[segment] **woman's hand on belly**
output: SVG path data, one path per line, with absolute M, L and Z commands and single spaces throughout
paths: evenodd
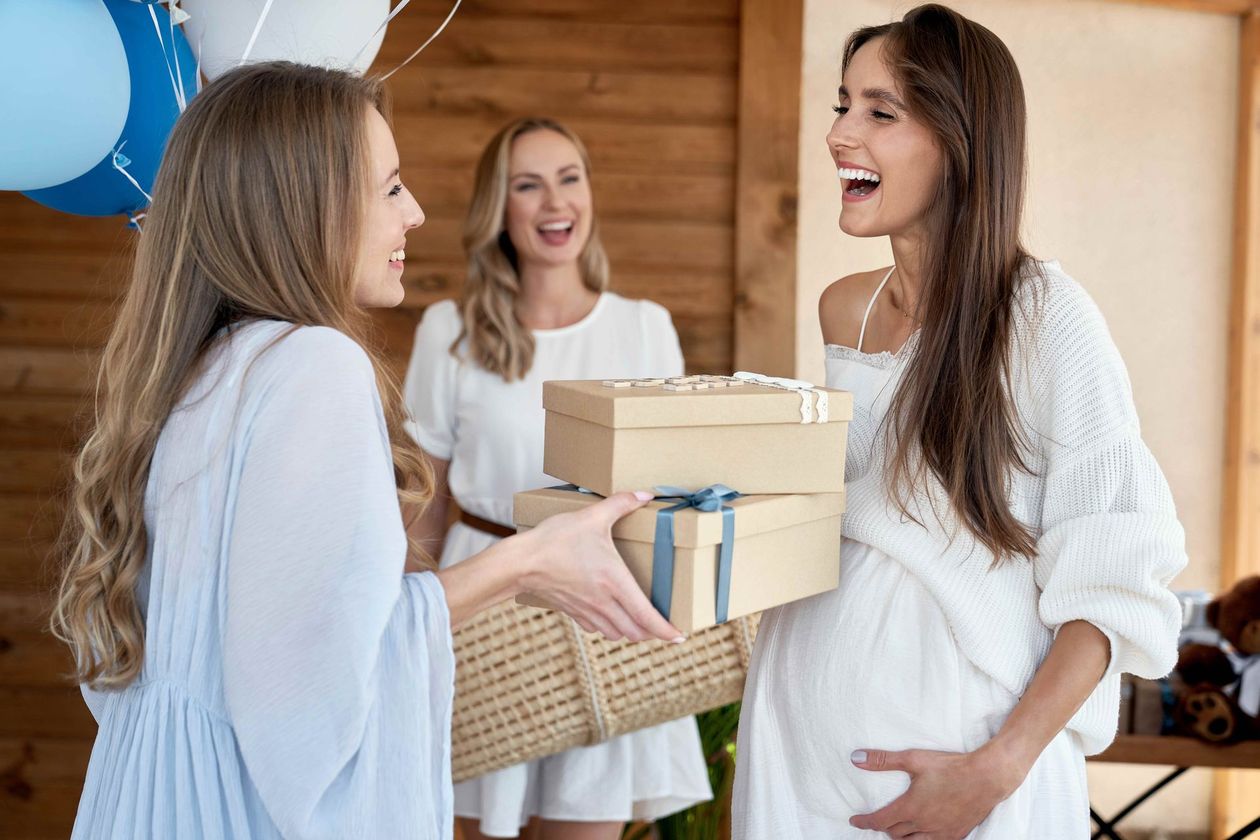
M 982 748 L 973 753 L 955 753 L 924 750 L 889 751 L 875 750 L 855 751 L 852 762 L 861 769 L 875 772 L 900 771 L 910 775 L 910 787 L 902 796 L 875 812 L 850 818 L 853 827 L 885 832 L 892 838 L 912 837 L 924 840 L 961 840 L 987 817 L 998 804 L 1012 794 L 1024 777 L 1026 768 L 1009 767 L 1004 758 Z

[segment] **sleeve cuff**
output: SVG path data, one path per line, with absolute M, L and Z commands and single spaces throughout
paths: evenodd
M 1107 666 L 1099 681 L 1100 683 L 1111 677 L 1122 673 L 1120 638 L 1114 631 L 1086 619 L 1074 619 L 1086 621 L 1105 636 L 1107 640 L 1109 657 Z M 1063 624 L 1059 624 L 1054 629 L 1054 637 L 1056 640 Z

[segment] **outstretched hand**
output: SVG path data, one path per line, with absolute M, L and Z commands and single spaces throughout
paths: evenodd
M 515 539 L 532 541 L 531 551 L 537 552 L 541 561 L 534 564 L 535 573 L 523 582 L 523 588 L 544 598 L 549 604 L 571 616 L 584 630 L 600 633 L 612 640 L 626 639 L 637 641 L 654 638 L 678 642 L 683 640 L 682 634 L 659 614 L 639 587 L 613 545 L 611 529 L 618 520 L 641 507 L 653 497 L 650 492 L 616 494 L 580 510 L 551 517 Z

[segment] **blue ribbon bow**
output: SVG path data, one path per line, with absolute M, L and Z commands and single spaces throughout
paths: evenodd
M 715 621 L 719 624 L 727 622 L 728 614 L 734 535 L 734 509 L 725 503 L 740 497 L 739 493 L 722 484 L 715 484 L 693 492 L 677 487 L 663 486 L 654 488 L 658 499 L 680 499 L 677 504 L 658 510 L 654 538 L 652 579 L 650 601 L 663 616 L 669 617 L 672 595 L 674 564 L 674 515 L 680 510 L 692 508 L 705 512 L 723 511 L 723 529 L 718 564 L 715 597 Z
M 674 562 L 674 514 L 680 510 L 692 508 L 705 512 L 723 511 L 723 533 L 720 547 L 715 592 L 715 620 L 717 624 L 725 623 L 728 619 L 734 536 L 734 509 L 725 503 L 741 497 L 740 493 L 722 484 L 715 484 L 693 492 L 680 487 L 660 486 L 654 488 L 657 500 L 680 499 L 678 503 L 657 511 L 653 550 L 652 582 L 650 596 L 651 603 L 664 617 L 669 618 L 672 601 Z M 592 491 L 569 483 L 549 488 L 595 495 Z

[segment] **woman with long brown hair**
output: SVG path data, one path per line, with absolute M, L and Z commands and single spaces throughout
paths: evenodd
M 380 82 L 320 68 L 273 62 L 238 69 L 213 82 L 193 100 L 171 135 L 128 290 L 101 360 L 94 426 L 75 462 L 72 498 L 64 535 L 64 569 L 52 627 L 71 647 L 85 695 L 99 725 L 74 832 L 74 837 L 435 838 L 450 836 L 452 816 L 449 747 L 453 670 L 450 627 L 498 601 L 531 589 L 613 636 L 680 638 L 647 602 L 613 549 L 608 528 L 651 494 L 625 494 L 496 545 L 457 568 L 429 572 L 407 543 L 401 505 L 427 505 L 434 481 L 421 453 L 404 430 L 402 399 L 373 345 L 367 309 L 399 304 L 406 233 L 424 222 L 423 213 L 402 183 Z
M 543 380 L 675 376 L 683 373 L 683 357 L 668 311 L 651 301 L 626 299 L 608 290 L 609 272 L 592 195 L 590 159 L 580 139 L 562 123 L 535 117 L 513 120 L 492 137 L 480 157 L 464 233 L 469 273 L 460 299 L 430 305 L 418 327 L 404 395 L 416 423 L 411 429 L 434 468 L 435 500 L 410 533 L 441 558 L 441 568 L 453 568 L 512 533 L 512 494 L 556 482 L 543 474 Z M 514 837 L 531 818 L 539 817 L 546 840 L 617 840 L 627 819 L 655 819 L 712 797 L 695 719 L 687 718 L 504 769 L 455 785 L 455 808 L 464 838 Z M 448 498 L 457 500 L 461 518 L 447 530 Z
M 768 612 L 762 622 L 746 690 L 739 739 L 734 825 L 735 838 L 894 837 L 1065 840 L 1090 836 L 1083 755 L 1103 750 L 1115 734 L 1121 671 L 1156 679 L 1174 664 L 1180 612 L 1167 584 L 1186 562 L 1182 532 L 1165 479 L 1142 439 L 1125 369 L 1096 305 L 1057 263 L 1036 261 L 1019 244 L 1026 153 L 1023 88 L 1012 56 L 994 33 L 946 8 L 926 4 L 894 23 L 858 30 L 847 40 L 835 119 L 826 141 L 842 191 L 841 229 L 852 236 L 889 236 L 895 265 L 843 278 L 826 289 L 818 309 L 827 351 L 827 384 L 853 392 L 855 409 L 846 468 L 847 499 L 840 589 Z

